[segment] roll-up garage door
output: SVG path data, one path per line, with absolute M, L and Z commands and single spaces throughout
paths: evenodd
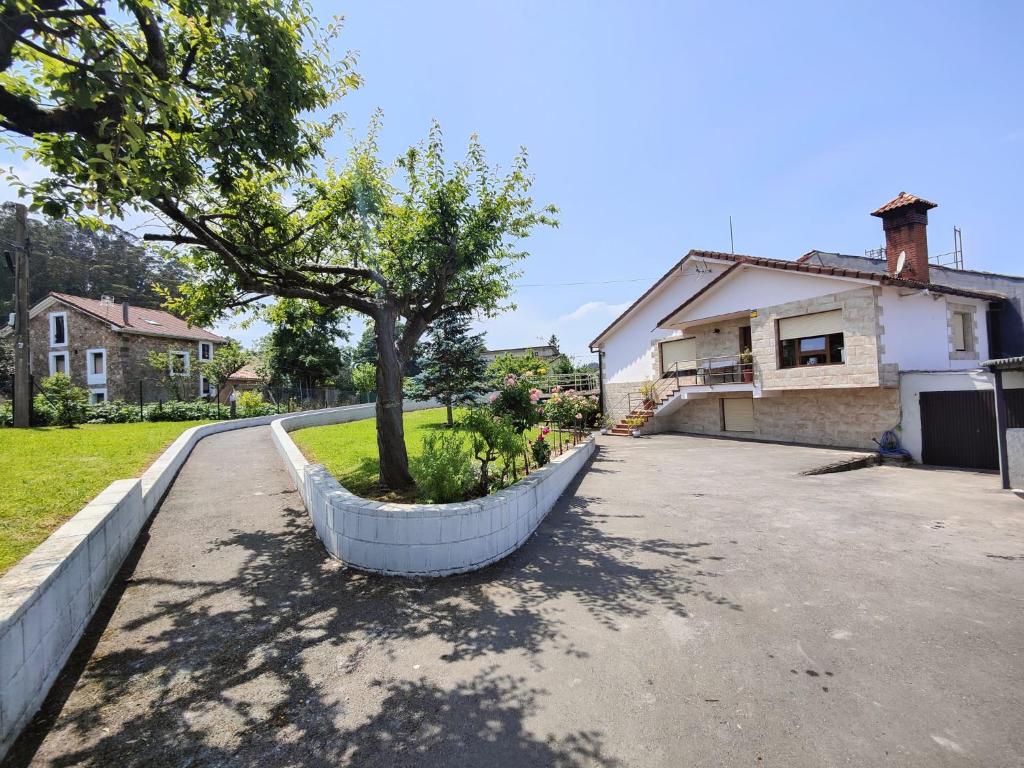
M 685 338 L 661 343 L 662 367 L 663 372 L 672 369 L 673 364 L 678 364 L 676 370 L 682 371 L 696 368 L 696 338 Z
M 728 398 L 722 400 L 723 405 L 724 427 L 726 431 L 745 432 L 754 432 L 753 403 L 752 398 Z

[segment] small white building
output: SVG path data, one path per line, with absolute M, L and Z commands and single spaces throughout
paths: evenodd
M 980 368 L 981 360 L 1020 353 L 998 346 L 1004 342 L 1020 343 L 1020 303 L 1024 279 L 986 280 L 981 288 L 943 284 L 930 280 L 926 233 L 928 201 L 903 193 L 873 213 L 882 219 L 887 241 L 885 264 L 831 263 L 816 251 L 794 261 L 692 250 L 590 344 L 600 355 L 605 413 L 621 422 L 614 431 L 623 435 L 644 422 L 641 430 L 741 436 L 778 441 L 873 449 L 884 431 L 895 430 L 915 459 L 961 466 L 990 466 L 995 453 L 994 423 L 991 456 L 977 457 L 979 437 L 958 433 L 957 413 L 979 411 L 970 418 L 984 420 L 985 395 L 968 395 L 969 403 L 925 395 L 921 392 L 983 392 L 991 389 L 990 376 Z M 1023 389 L 1008 402 L 1012 419 L 1024 420 Z M 639 390 L 654 381 L 655 395 L 647 403 Z M 1008 388 L 1024 387 L 1024 381 L 1009 380 Z

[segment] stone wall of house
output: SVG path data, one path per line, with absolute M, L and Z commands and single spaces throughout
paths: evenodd
M 760 439 L 872 450 L 878 448 L 874 441 L 886 430 L 896 427 L 900 420 L 899 389 L 869 388 L 784 391 L 773 396 L 753 399 L 754 432 L 728 432 L 724 430 L 721 400 L 727 396 L 750 397 L 742 393 L 688 401 L 669 414 L 654 419 L 649 425 L 651 430 L 684 432 Z
M 879 287 L 867 286 L 858 289 L 759 309 L 757 317 L 751 319 L 752 348 L 762 390 L 872 387 L 899 386 L 891 371 L 883 373 L 880 369 L 879 339 L 881 331 L 878 303 Z M 778 360 L 777 321 L 783 318 L 828 311 L 841 308 L 843 315 L 845 363 L 836 365 L 809 366 L 797 368 L 779 368 Z
M 626 394 L 631 393 L 637 393 L 644 381 L 628 382 L 618 382 L 612 383 L 604 380 L 604 414 L 614 422 L 628 415 L 629 409 L 627 405 Z M 634 408 L 637 404 L 634 397 Z
M 740 353 L 740 327 L 751 325 L 751 321 L 748 317 L 730 320 L 725 320 L 694 328 L 684 335 L 692 335 L 696 337 L 696 348 L 698 358 L 734 357 Z
M 30 320 L 31 352 L 31 370 L 37 383 L 49 375 L 49 352 L 62 351 L 68 352 L 68 371 L 74 384 L 85 389 L 90 389 L 87 379 L 87 349 L 106 349 L 106 384 L 92 386 L 106 389 L 108 400 L 138 401 L 140 380 L 144 402 L 173 399 L 176 394 L 148 363 L 149 352 L 187 351 L 190 355 L 191 367 L 189 375 L 183 378 L 180 390 L 185 399 L 194 399 L 199 395 L 198 366 L 199 341 L 116 331 L 107 323 L 63 304 L 56 304 Z M 49 315 L 55 312 L 66 312 L 67 346 L 50 348 Z

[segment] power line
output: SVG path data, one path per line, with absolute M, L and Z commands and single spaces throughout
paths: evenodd
M 560 287 L 569 286 L 602 285 L 620 283 L 646 282 L 657 278 L 647 277 L 623 279 L 601 281 L 588 281 L 574 282 L 552 283 L 526 284 L 522 283 L 516 284 L 512 287 L 520 288 L 525 287 Z

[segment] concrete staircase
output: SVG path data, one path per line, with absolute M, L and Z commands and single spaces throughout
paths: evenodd
M 634 419 L 642 419 L 644 425 L 658 412 L 663 405 L 674 398 L 680 387 L 672 383 L 667 389 L 660 393 L 658 399 L 651 404 L 646 404 L 634 409 L 628 414 L 613 425 L 609 434 L 623 436 L 631 436 L 632 430 L 640 427 L 630 426 L 629 422 Z

